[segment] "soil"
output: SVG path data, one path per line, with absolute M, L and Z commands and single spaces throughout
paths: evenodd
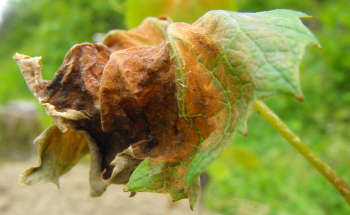
M 123 186 L 111 185 L 101 197 L 93 198 L 89 196 L 89 184 L 88 179 L 89 169 L 89 165 L 83 162 L 78 164 L 69 172 L 60 178 L 60 190 L 53 184 L 44 184 L 32 186 L 18 186 L 18 176 L 26 169 L 34 165 L 38 162 L 34 159 L 26 161 L 6 162 L 0 166 L 0 214 L 5 215 L 48 215 L 46 214 L 55 215 L 81 215 L 95 215 L 114 214 L 121 215 L 125 214 L 132 215 L 157 215 L 164 214 L 171 215 L 180 214 L 182 215 L 187 214 L 196 215 L 200 214 L 207 215 L 213 214 L 204 209 L 201 202 L 198 203 L 193 212 L 190 210 L 188 200 L 183 200 L 173 203 L 168 195 L 148 193 L 138 193 L 134 198 L 129 198 L 129 193 L 122 193 Z

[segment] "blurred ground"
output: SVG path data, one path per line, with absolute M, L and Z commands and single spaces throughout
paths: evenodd
M 89 184 L 88 180 L 89 168 L 88 164 L 84 163 L 80 163 L 60 179 L 60 184 L 61 188 L 57 189 L 55 185 L 51 184 L 45 184 L 34 186 L 19 186 L 17 183 L 20 173 L 27 168 L 36 164 L 36 160 L 32 159 L 27 161 L 5 162 L 0 167 L 1 176 L 0 179 L 0 214 L 5 215 L 9 214 L 12 215 L 45 215 L 69 215 L 71 214 L 78 215 L 82 214 L 87 215 L 91 214 L 95 215 L 112 214 L 116 214 L 121 215 L 125 214 L 132 215 L 158 215 L 163 214 L 172 215 L 179 214 L 208 215 L 212 214 L 201 207 L 201 202 L 196 206 L 194 212 L 190 210 L 188 200 L 183 200 L 173 204 L 168 195 L 145 193 L 138 193 L 134 198 L 129 198 L 129 193 L 122 193 L 123 186 L 110 186 L 104 194 L 98 198 L 93 198 L 89 196 Z

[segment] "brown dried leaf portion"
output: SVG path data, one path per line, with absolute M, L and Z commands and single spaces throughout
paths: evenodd
M 99 108 L 99 91 L 103 70 L 109 59 L 111 52 L 105 45 L 99 44 L 94 44 L 84 43 L 75 46 L 68 52 L 61 66 L 52 81 L 44 90 L 42 103 L 48 103 L 53 106 L 54 106 L 56 111 L 69 113 L 69 110 L 74 110 L 83 112 L 87 119 L 82 119 L 80 120 L 68 118 L 74 121 L 67 121 L 67 125 L 75 129 L 96 132 L 101 131 L 100 127 Z
M 176 162 L 181 159 L 185 160 L 188 156 L 200 142 L 195 130 L 190 123 L 180 119 L 178 110 L 174 69 L 171 65 L 170 61 L 168 48 L 165 42 L 155 47 L 149 47 L 131 48 L 114 53 L 105 68 L 101 85 L 101 110 L 102 126 L 105 132 L 110 131 L 125 130 L 133 142 L 132 146 L 135 157 L 142 159 L 149 157 L 155 158 L 161 156 L 172 162 Z
M 45 158 L 42 162 L 42 167 L 50 166 L 52 171 L 56 171 L 50 162 L 56 162 L 56 152 L 60 154 L 60 150 L 69 150 L 59 141 L 67 141 L 72 153 L 78 153 L 76 147 L 80 142 L 74 138 L 70 140 L 63 139 L 72 136 L 71 134 L 75 132 L 89 146 L 91 157 L 91 168 L 90 177 L 93 196 L 97 196 L 102 194 L 108 185 L 112 183 L 123 184 L 127 183 L 131 174 L 141 161 L 127 154 L 122 152 L 128 148 L 131 143 L 127 133 L 123 131 L 103 132 L 101 127 L 99 98 L 100 84 L 104 68 L 108 61 L 111 53 L 107 46 L 100 44 L 94 44 L 84 43 L 73 47 L 67 54 L 61 66 L 52 81 L 42 81 L 40 72 L 41 70 L 41 57 L 31 58 L 27 56 L 16 54 L 15 58 L 31 90 L 45 108 L 48 115 L 52 117 L 55 125 L 43 133 L 37 140 L 45 139 L 45 144 L 51 146 L 51 152 L 44 154 Z M 26 180 L 28 183 L 47 182 L 51 180 L 57 183 L 59 176 L 66 172 L 52 173 L 54 175 L 47 180 L 38 169 L 39 173 L 31 174 L 37 169 L 29 169 L 25 173 L 21 180 Z M 81 133 L 73 130 L 82 130 L 84 137 Z
M 100 133 L 90 133 L 90 136 L 93 138 L 97 145 L 98 149 L 97 153 L 101 156 L 101 162 L 100 167 L 102 171 L 103 171 L 106 178 L 110 177 L 112 173 L 113 169 L 112 163 L 115 158 L 117 154 L 122 152 L 129 147 L 131 143 L 129 139 L 125 133 L 117 132 L 102 132 Z
M 169 29 L 169 45 L 172 50 L 173 63 L 177 65 L 176 77 L 178 81 L 178 85 L 180 114 L 192 121 L 194 126 L 198 128 L 204 140 L 213 132 L 222 133 L 227 123 L 229 114 L 227 114 L 228 110 L 228 98 L 225 92 L 229 86 L 225 86 L 221 84 L 221 80 L 216 77 L 217 73 L 225 73 L 225 68 L 220 64 L 216 64 L 218 53 L 217 47 L 211 42 L 206 29 L 196 25 L 196 23 L 191 25 L 184 23 L 175 23 Z
M 26 185 L 30 185 L 38 183 L 46 183 L 51 182 L 59 186 L 58 180 L 60 176 L 69 171 L 80 159 L 82 157 L 88 153 L 88 143 L 83 134 L 79 132 L 69 129 L 63 134 L 60 129 L 54 125 L 45 130 L 43 133 L 34 140 L 34 143 L 39 145 L 39 155 L 40 159 L 39 163 L 37 167 L 33 167 L 27 170 L 21 174 L 19 181 L 20 184 Z
M 107 168 L 101 175 L 102 179 L 108 182 L 115 184 L 126 184 L 129 180 L 130 177 L 132 173 L 142 161 L 142 160 L 135 158 L 132 147 L 129 147 L 122 152 L 117 154 L 117 155 L 114 160 L 109 164 L 114 167 L 112 173 L 108 173 L 108 172 Z
M 165 40 L 165 32 L 168 26 L 173 21 L 168 17 L 161 17 L 157 18 L 153 17 L 149 17 L 144 20 L 141 25 L 133 29 L 129 30 L 113 30 L 107 33 L 103 41 L 103 43 L 109 47 L 113 52 L 132 47 L 150 46 L 154 46 L 158 45 Z
M 67 119 L 76 120 L 82 119 L 89 118 L 84 112 L 78 111 L 69 108 L 66 112 L 57 112 L 55 106 L 48 103 L 42 102 L 45 89 L 52 81 L 46 81 L 42 80 L 41 73 L 41 61 L 42 57 L 31 57 L 24 55 L 16 53 L 13 57 L 20 68 L 21 72 L 25 79 L 29 88 L 35 96 L 45 108 L 46 112 L 53 120 L 55 125 L 59 127 L 61 131 L 65 132 L 68 129 L 66 123 Z
M 91 196 L 99 196 L 103 194 L 103 193 L 110 184 L 125 184 L 129 181 L 130 176 L 134 170 L 142 160 L 134 158 L 132 153 L 129 153 L 131 148 L 128 148 L 130 144 L 127 135 L 122 135 L 118 132 L 108 133 L 97 133 L 91 134 L 84 132 L 85 137 L 88 141 L 89 148 L 91 157 L 90 172 L 90 176 Z
M 41 61 L 42 57 L 32 57 L 16 53 L 13 57 L 13 58 L 21 69 L 21 72 L 24 77 L 29 88 L 36 98 L 40 99 L 39 95 L 41 95 L 43 90 L 47 85 L 50 82 L 44 81 L 42 80 L 41 71 Z
M 25 79 L 30 89 L 45 108 L 48 115 L 51 116 L 54 122 L 63 132 L 67 130 L 67 126 L 77 130 L 83 130 L 96 132 L 101 131 L 99 107 L 99 91 L 103 70 L 109 59 L 111 52 L 108 47 L 102 44 L 94 44 L 84 43 L 75 46 L 68 52 L 61 66 L 55 75 L 52 81 L 43 81 L 41 77 L 41 57 L 32 58 L 24 55 L 15 54 L 14 58 L 19 66 Z

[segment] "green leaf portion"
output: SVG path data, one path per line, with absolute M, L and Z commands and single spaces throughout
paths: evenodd
M 183 186 L 183 182 L 184 178 L 180 171 L 186 171 L 188 165 L 184 164 L 176 165 L 172 165 L 164 159 L 159 160 L 155 160 L 147 158 L 139 165 L 130 178 L 129 182 L 125 185 L 124 191 L 150 192 L 161 193 L 169 193 L 173 201 L 177 201 L 185 198 L 189 198 L 190 200 L 191 207 L 195 205 L 195 203 L 198 199 L 200 191 L 199 179 L 194 181 L 191 186 L 187 191 Z
M 30 168 L 22 173 L 19 180 L 19 184 L 30 185 L 38 183 L 46 183 L 51 182 L 55 184 L 59 187 L 59 177 L 70 170 L 88 151 L 88 145 L 87 141 L 82 133 L 69 129 L 64 134 L 57 126 L 53 125 L 43 131 L 43 133 L 34 140 L 34 143 L 39 145 L 39 156 L 40 158 L 38 166 Z
M 215 159 L 227 148 L 228 144 L 232 141 L 233 135 L 229 134 L 225 134 L 223 138 L 221 140 L 213 141 L 210 143 L 210 147 L 208 147 L 203 150 L 199 151 L 199 152 L 194 158 L 188 168 L 187 173 L 185 177 L 185 185 L 188 186 L 195 180 L 195 178 L 199 177 L 200 175 L 214 159 Z

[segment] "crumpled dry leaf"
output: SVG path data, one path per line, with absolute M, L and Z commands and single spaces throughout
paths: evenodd
M 50 132 L 52 128 L 44 131 L 36 142 L 41 146 L 54 145 L 52 150 L 56 150 L 61 149 L 61 157 L 55 156 L 52 151 L 50 155 L 43 149 L 39 148 L 39 157 L 46 156 L 35 170 L 38 172 L 34 177 L 32 168 L 26 171 L 22 176 L 20 181 L 27 184 L 31 184 L 45 182 L 52 182 L 58 185 L 58 177 L 64 173 L 63 171 L 50 177 L 45 177 L 45 171 L 59 169 L 61 164 L 65 162 L 74 164 L 79 160 L 74 160 L 68 153 L 79 153 L 74 151 L 64 150 L 64 141 L 69 137 L 75 136 L 73 132 L 80 132 L 81 139 L 89 148 L 91 156 L 91 170 L 90 174 L 91 192 L 92 196 L 98 196 L 102 194 L 108 185 L 112 183 L 121 184 L 125 184 L 128 180 L 132 172 L 141 160 L 134 158 L 128 158 L 130 165 L 117 166 L 113 167 L 111 163 L 119 153 L 121 153 L 130 146 L 130 142 L 126 134 L 122 134 L 119 132 L 103 132 L 101 126 L 99 96 L 99 91 L 103 70 L 112 52 L 107 46 L 100 44 L 92 44 L 84 43 L 75 46 L 68 52 L 61 66 L 52 81 L 43 81 L 41 78 L 41 57 L 31 58 L 25 55 L 15 54 L 14 58 L 21 69 L 22 73 L 26 80 L 30 89 L 40 102 L 45 108 L 47 113 L 53 120 L 55 127 L 59 128 L 61 132 L 55 131 L 54 136 Z M 118 169 L 118 174 L 111 175 L 114 169 Z M 102 172 L 105 172 L 105 178 L 101 179 Z M 119 157 L 122 161 L 125 156 Z
M 40 58 L 31 58 L 21 55 L 13 56 L 21 69 L 30 89 L 53 119 L 54 123 L 63 133 L 56 132 L 58 137 L 63 140 L 67 132 L 77 132 L 81 136 L 81 141 L 87 142 L 91 157 L 90 183 L 92 196 L 101 195 L 109 184 L 126 184 L 124 191 L 135 192 L 146 192 L 169 193 L 174 201 L 189 197 L 191 209 L 195 205 L 200 192 L 199 175 L 226 147 L 235 133 L 246 133 L 245 123 L 255 100 L 277 95 L 287 95 L 302 98 L 298 77 L 298 67 L 306 45 L 318 46 L 318 42 L 312 34 L 300 21 L 299 17 L 308 17 L 304 13 L 287 10 L 276 10 L 258 13 L 238 13 L 226 11 L 210 11 L 193 24 L 179 23 L 170 24 L 168 19 L 147 18 L 138 28 L 128 31 L 111 31 L 103 41 L 107 45 L 86 43 L 74 46 L 68 53 L 62 65 L 52 81 L 42 81 L 40 73 L 41 67 Z M 48 180 L 32 176 L 32 171 L 28 170 L 25 177 L 34 177 L 31 183 L 46 181 L 58 182 L 56 176 Z M 48 169 L 42 158 L 43 163 L 37 168 Z M 49 140 L 45 132 L 41 135 Z M 57 168 L 54 163 L 51 168 Z

